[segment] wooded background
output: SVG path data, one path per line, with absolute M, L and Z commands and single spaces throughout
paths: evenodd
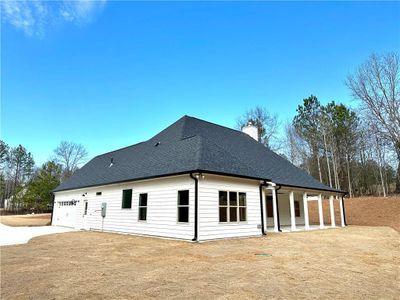
M 400 89 L 399 56 L 396 52 L 382 55 L 374 54 L 352 74 L 347 77 L 344 82 L 357 104 L 356 110 L 335 100 L 322 104 L 315 94 L 305 98 L 297 108 L 295 117 L 289 122 L 282 124 L 277 116 L 270 114 L 267 107 L 259 106 L 246 112 L 237 119 L 237 130 L 250 123 L 258 128 L 260 142 L 281 155 L 298 167 L 303 169 L 318 180 L 334 188 L 347 191 L 349 197 L 370 195 L 385 196 L 391 193 L 400 193 Z M 4 207 L 5 203 L 9 204 L 7 208 L 14 211 L 32 211 L 39 212 L 51 210 L 53 199 L 51 191 L 63 181 L 67 179 L 86 161 L 87 153 L 83 145 L 63 141 L 54 151 L 52 159 L 37 168 L 31 153 L 22 145 L 12 148 L 4 141 L 0 141 L 0 207 Z

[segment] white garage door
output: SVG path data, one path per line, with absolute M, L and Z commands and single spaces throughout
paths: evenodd
M 76 213 L 78 201 L 74 200 L 70 200 L 72 201 L 62 201 L 56 202 L 57 207 L 56 208 L 54 216 L 54 224 L 60 226 L 71 227 L 75 227 L 76 225 Z

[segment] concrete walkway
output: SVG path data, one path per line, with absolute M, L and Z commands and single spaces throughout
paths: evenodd
M 47 226 L 25 227 L 12 227 L 0 224 L 0 246 L 11 245 L 24 244 L 34 237 L 50 234 L 67 232 L 74 231 L 74 229 L 62 227 L 52 226 Z

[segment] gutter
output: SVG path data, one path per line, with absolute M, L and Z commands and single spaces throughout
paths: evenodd
M 180 172 L 164 174 L 144 177 L 140 177 L 132 179 L 120 180 L 95 184 L 78 186 L 67 188 L 62 188 L 58 190 L 59 186 L 50 192 L 59 192 L 73 190 L 83 189 L 102 186 L 105 186 L 113 184 L 118 184 L 130 182 L 149 180 L 162 178 L 174 176 L 187 175 L 188 173 L 199 172 L 197 173 L 216 175 L 231 177 L 247 179 L 252 180 L 265 180 L 262 178 L 254 177 L 242 175 L 238 175 L 229 173 L 209 171 L 200 169 L 195 169 L 193 170 L 188 170 Z
M 278 231 L 281 232 L 282 232 L 280 222 L 279 204 L 278 197 L 278 191 L 282 188 L 282 184 L 281 186 L 280 184 L 278 188 L 275 188 L 276 198 L 277 214 Z
M 341 200 L 342 202 L 343 211 L 344 225 L 347 226 L 346 217 L 345 209 L 344 198 L 347 194 L 347 192 L 344 192 Z
M 56 194 L 52 193 L 53 197 L 52 209 L 51 214 L 51 224 L 49 225 L 53 225 L 53 215 L 55 203 L 55 195 Z
M 264 180 L 261 184 L 260 182 L 259 189 L 260 202 L 261 218 L 261 231 L 262 235 L 266 235 L 266 233 L 264 229 L 264 214 L 263 201 L 263 197 L 262 192 L 263 194 L 263 187 L 268 186 L 268 183 Z
M 195 182 L 195 199 L 194 224 L 194 236 L 192 240 L 193 241 L 198 241 L 198 178 L 194 176 L 193 177 L 193 173 L 190 173 L 190 178 L 192 178 Z

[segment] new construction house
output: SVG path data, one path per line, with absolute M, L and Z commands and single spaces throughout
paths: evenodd
M 250 124 L 241 131 L 235 130 L 192 117 L 184 116 L 149 140 L 95 157 L 54 190 L 54 207 L 51 224 L 86 230 L 98 230 L 164 237 L 197 241 L 226 238 L 264 235 L 270 232 L 306 230 L 345 225 L 343 191 L 333 189 L 323 184 L 258 142 L 258 129 Z M 308 207 L 309 201 L 318 201 L 319 224 L 310 225 Z M 323 201 L 330 201 L 330 223 L 325 225 L 322 206 Z M 340 207 L 340 220 L 335 220 L 334 205 Z

